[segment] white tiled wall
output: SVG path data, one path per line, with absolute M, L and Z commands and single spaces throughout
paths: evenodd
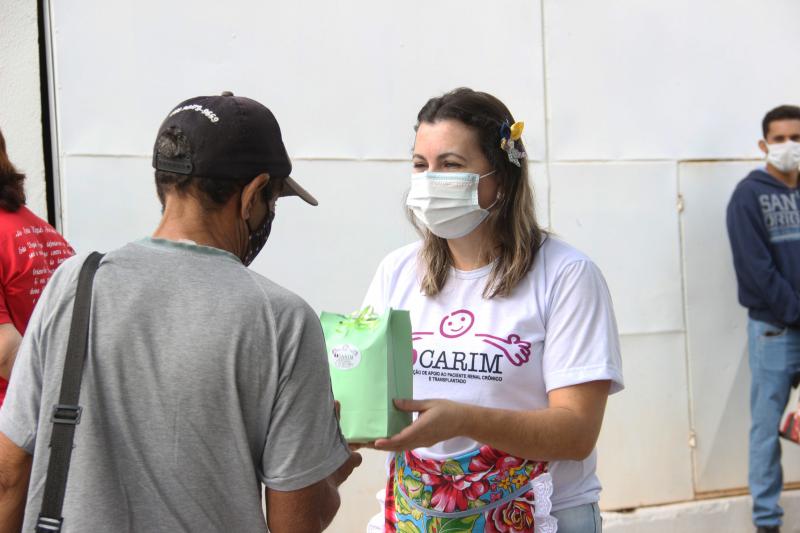
M 592 2 L 587 0 L 550 0 L 545 2 L 546 41 L 551 155 L 560 160 L 583 160 L 737 158 L 758 156 L 753 140 L 758 133 L 761 118 L 768 109 L 783 103 L 797 102 L 800 85 L 800 70 L 791 67 L 789 58 L 800 43 L 796 28 L 800 15 L 800 3 L 789 0 L 697 0 Z
M 626 392 L 609 397 L 606 418 L 598 444 L 599 463 L 598 472 L 604 489 L 601 495 L 601 505 L 605 508 L 628 508 L 670 501 L 683 501 L 693 498 L 691 474 L 691 450 L 689 446 L 689 412 L 686 379 L 686 361 L 684 355 L 685 337 L 684 333 L 658 333 L 638 335 L 622 335 L 621 344 L 625 367 Z
M 408 1 L 400 3 L 353 0 L 342 2 L 244 2 L 223 10 L 213 1 L 110 3 L 92 0 L 74 3 L 55 2 L 62 142 L 64 153 L 150 154 L 156 129 L 170 107 L 189 96 L 218 93 L 226 89 L 264 101 L 281 122 L 289 148 L 294 157 L 406 159 L 411 147 L 416 113 L 427 98 L 462 85 L 482 88 L 504 99 L 519 120 L 524 120 L 532 157 L 544 158 L 544 119 L 540 3 L 503 0 L 489 8 L 479 0 Z
M 280 120 L 299 180 L 321 198 L 320 208 L 310 208 L 293 199 L 281 200 L 273 237 L 253 267 L 305 296 L 315 308 L 345 310 L 357 307 L 378 261 L 386 252 L 415 238 L 402 209 L 415 116 L 426 99 L 463 84 L 496 94 L 526 126 L 525 134 L 541 223 L 588 254 L 601 266 L 612 292 L 621 328 L 627 389 L 610 400 L 599 446 L 604 507 L 619 508 L 689 499 L 697 492 L 743 487 L 746 468 L 747 371 L 743 332 L 744 312 L 737 304 L 721 213 L 732 186 L 755 161 L 718 162 L 722 159 L 753 160 L 763 114 L 774 105 L 800 102 L 800 75 L 793 53 L 800 48 L 800 3 L 793 0 L 740 0 L 724 2 L 680 0 L 668 2 L 564 0 L 480 2 L 476 0 L 385 2 L 241 2 L 236 9 L 219 9 L 211 1 L 113 3 L 83 0 L 54 3 L 55 56 L 65 229 L 78 249 L 107 249 L 148 232 L 159 215 L 148 160 L 158 123 L 171 106 L 187 96 L 229 90 L 264 101 Z M 343 509 L 332 531 L 356 532 L 377 509 L 372 494 L 383 484 L 382 458 L 374 453 L 344 492 Z M 798 458 L 787 453 L 787 479 L 800 481 Z M 681 193 L 685 211 L 677 210 Z
M 125 243 L 151 234 L 159 221 L 161 207 L 155 192 L 154 177 L 149 157 L 99 157 L 74 156 L 61 158 L 61 173 L 63 182 L 62 203 L 63 227 L 66 237 L 77 251 L 101 250 L 106 251 L 120 246 Z
M 609 283 L 621 334 L 634 334 L 681 331 L 683 327 L 677 204 L 677 165 L 673 162 L 642 163 L 551 164 L 550 169 L 550 217 L 554 233 L 583 251 L 599 265 Z
M 404 201 L 411 166 L 408 162 L 298 161 L 292 174 L 314 194 L 321 204 L 316 207 L 309 206 L 297 198 L 287 197 L 278 202 L 275 222 L 269 244 L 253 263 L 254 268 L 306 298 L 315 309 L 346 313 L 358 309 L 380 261 L 391 251 L 416 239 L 415 232 L 405 218 Z

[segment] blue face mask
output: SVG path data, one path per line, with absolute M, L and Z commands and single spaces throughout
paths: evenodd
M 484 175 L 462 172 L 426 172 L 412 174 L 411 185 L 406 204 L 412 211 L 417 219 L 429 229 L 433 234 L 445 239 L 454 239 L 462 237 L 470 233 L 481 224 L 489 214 L 490 207 L 486 209 L 481 208 L 478 201 L 478 183 L 481 178 L 494 174 L 495 170 Z

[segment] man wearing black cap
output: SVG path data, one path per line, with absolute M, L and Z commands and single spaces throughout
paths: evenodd
M 24 531 L 265 531 L 260 485 L 264 483 L 268 526 L 273 533 L 322 531 L 339 507 L 338 486 L 361 460 L 343 441 L 335 417 L 322 332 L 316 315 L 302 299 L 247 268 L 268 239 L 278 197 L 295 194 L 313 206 L 318 202 L 294 181 L 278 124 L 271 112 L 255 100 L 226 94 L 193 98 L 176 106 L 161 125 L 153 152 L 157 191 L 163 207 L 163 217 L 153 236 L 109 252 L 102 259 L 94 279 L 88 347 L 80 394 L 81 415 L 75 433 L 62 516 L 40 516 L 48 466 L 52 408 L 58 401 L 78 274 L 87 256 L 74 257 L 57 270 L 40 301 L 21 346 L 6 402 L 0 414 L 0 531 L 16 530 L 24 519 Z

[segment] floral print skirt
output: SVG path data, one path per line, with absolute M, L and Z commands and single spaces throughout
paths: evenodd
M 487 446 L 472 452 L 442 461 L 420 458 L 412 452 L 397 453 L 390 463 L 390 474 L 387 483 L 385 509 L 385 533 L 555 533 L 557 520 L 550 515 L 552 489 L 552 481 L 545 462 L 530 461 L 512 456 Z

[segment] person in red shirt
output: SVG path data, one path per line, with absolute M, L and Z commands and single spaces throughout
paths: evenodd
M 26 208 L 23 184 L 25 176 L 17 171 L 7 156 L 4 137 L 0 131 L 0 407 L 3 402 L 18 347 L 36 303 L 52 273 L 62 262 L 74 254 L 74 250 L 54 228 Z

